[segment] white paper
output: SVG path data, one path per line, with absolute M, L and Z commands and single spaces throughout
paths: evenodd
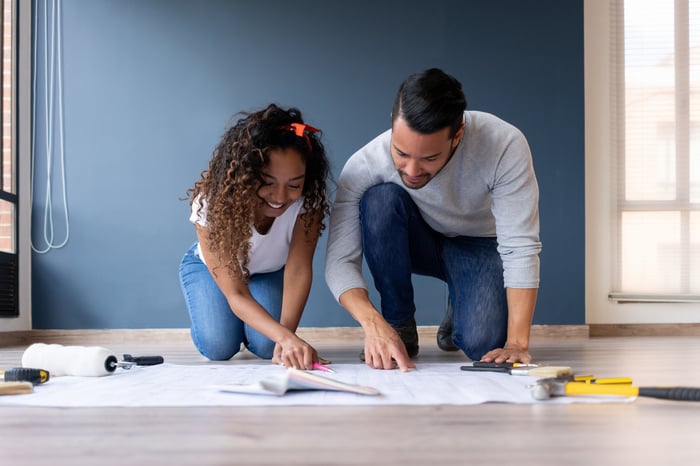
M 466 405 L 490 402 L 522 403 L 625 402 L 635 398 L 582 396 L 559 397 L 537 402 L 531 395 L 530 388 L 537 378 L 504 374 L 460 371 L 462 363 L 418 364 L 417 369 L 403 373 L 398 370 L 374 370 L 363 364 L 332 364 L 334 374 L 317 374 L 351 384 L 373 387 L 382 393 L 378 396 L 367 396 L 351 393 L 321 390 L 303 391 L 290 391 L 281 396 L 263 396 L 251 394 L 222 392 L 216 386 L 233 384 L 246 385 L 255 384 L 267 377 L 284 374 L 285 368 L 265 362 L 258 364 L 198 365 L 192 366 L 167 364 L 134 367 L 130 370 L 119 369 L 112 375 L 101 377 L 52 377 L 47 383 L 36 386 L 32 394 L 0 396 L 0 405 L 71 407 L 146 407 L 294 405 Z
M 291 391 L 306 390 L 321 390 L 338 391 L 373 396 L 382 394 L 376 388 L 346 383 L 331 376 L 316 375 L 311 372 L 293 369 L 289 369 L 283 373 L 271 375 L 253 384 L 238 384 L 216 385 L 212 387 L 225 392 L 281 396 Z

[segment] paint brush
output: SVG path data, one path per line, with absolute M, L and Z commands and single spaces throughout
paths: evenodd
M 512 375 L 522 375 L 538 377 L 545 377 L 549 378 L 554 377 L 561 377 L 571 375 L 572 371 L 571 367 L 565 366 L 548 366 L 526 367 L 508 367 L 504 366 L 498 367 L 486 367 L 474 365 L 461 366 L 461 370 L 465 371 L 484 372 L 497 372 L 506 373 Z

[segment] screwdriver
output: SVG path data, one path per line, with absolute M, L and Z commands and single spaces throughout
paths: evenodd
M 25 368 L 21 367 L 19 368 L 13 368 L 4 370 L 0 370 L 0 381 L 11 382 L 30 382 L 34 385 L 42 384 L 49 380 L 49 372 L 43 369 Z

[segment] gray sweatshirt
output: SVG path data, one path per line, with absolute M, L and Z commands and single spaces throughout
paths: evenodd
M 515 127 L 489 113 L 466 111 L 465 116 L 465 133 L 453 156 L 438 174 L 421 189 L 405 188 L 393 163 L 390 151 L 391 130 L 382 133 L 350 157 L 339 177 L 336 196 L 329 222 L 329 237 L 327 245 L 325 279 L 336 300 L 346 291 L 355 288 L 367 288 L 362 272 L 362 244 L 359 220 L 359 202 L 364 192 L 374 185 L 391 182 L 404 187 L 418 207 L 424 219 L 431 228 L 449 237 L 460 236 L 497 237 L 498 249 L 503 261 L 505 286 L 513 288 L 539 288 L 539 253 L 542 247 L 539 238 L 538 188 L 529 147 L 524 135 Z

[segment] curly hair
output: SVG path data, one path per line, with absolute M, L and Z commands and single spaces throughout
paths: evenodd
M 243 117 L 227 129 L 213 152 L 208 168 L 202 172 L 201 177 L 187 193 L 191 206 L 194 201 L 200 197 L 206 201 L 206 218 L 210 250 L 220 258 L 221 266 L 227 268 L 230 276 L 248 282 L 251 276 L 247 267 L 252 229 L 258 190 L 262 182 L 262 170 L 269 162 L 269 153 L 274 150 L 294 149 L 300 153 L 305 163 L 305 179 L 302 191 L 303 201 L 301 217 L 309 240 L 315 240 L 309 235 L 320 234 L 325 227 L 323 219 L 329 212 L 326 180 L 329 175 L 329 164 L 318 133 L 306 132 L 302 138 L 289 129 L 290 123 L 304 123 L 301 112 L 294 106 L 285 110 L 274 103 L 263 109 L 253 112 L 238 112 Z M 313 224 L 320 218 L 320 229 L 317 234 Z

